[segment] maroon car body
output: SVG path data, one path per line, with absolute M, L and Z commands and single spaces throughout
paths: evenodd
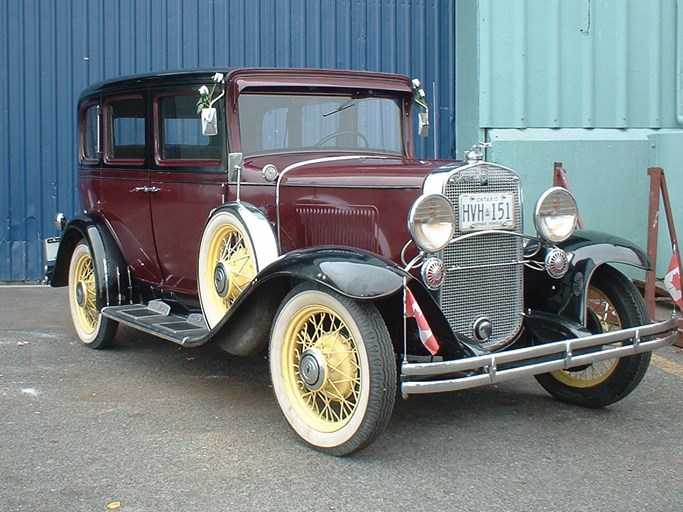
M 387 424 L 398 384 L 403 395 L 466 389 L 523 375 L 535 375 L 543 387 L 562 400 L 593 407 L 608 405 L 628 395 L 644 376 L 652 349 L 673 341 L 671 321 L 651 325 L 642 301 L 630 282 L 606 263 L 617 262 L 649 269 L 647 257 L 632 243 L 604 233 L 574 230 L 577 213 L 573 196 L 562 189 L 550 189 L 539 199 L 533 215 L 538 234 L 522 233 L 522 184 L 513 170 L 483 161 L 481 150 L 473 149 L 463 161 L 421 160 L 414 155 L 413 130 L 418 119 L 421 132 L 428 126 L 427 100 L 418 82 L 393 74 L 329 70 L 236 69 L 179 71 L 125 77 L 95 84 L 82 93 L 78 109 L 78 185 L 81 213 L 70 220 L 58 215 L 61 238 L 55 261 L 48 261 L 48 278 L 53 286 L 69 286 L 69 303 L 76 330 L 84 343 L 96 349 L 110 344 L 120 322 L 189 347 L 211 341 L 237 356 L 269 351 L 274 391 L 288 423 L 306 444 L 342 456 L 367 446 Z

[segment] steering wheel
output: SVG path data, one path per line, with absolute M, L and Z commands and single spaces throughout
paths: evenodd
M 354 130 L 340 130 L 329 134 L 320 139 L 317 143 L 313 144 L 315 148 L 322 146 L 326 142 L 344 135 L 354 135 L 361 140 L 365 148 L 369 148 L 369 142 L 366 136 L 359 132 Z

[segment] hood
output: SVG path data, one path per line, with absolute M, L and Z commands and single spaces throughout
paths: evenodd
M 322 153 L 318 156 L 309 154 L 265 155 L 245 159 L 245 166 L 254 169 L 261 169 L 268 164 L 274 164 L 282 176 L 283 184 L 291 185 L 304 184 L 309 186 L 375 188 L 410 188 L 421 189 L 426 176 L 438 169 L 445 167 L 451 168 L 459 162 L 440 160 L 421 160 L 379 155 L 328 154 Z

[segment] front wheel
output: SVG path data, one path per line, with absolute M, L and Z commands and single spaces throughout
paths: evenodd
M 84 239 L 76 245 L 72 255 L 69 268 L 69 278 L 68 282 L 70 311 L 75 328 L 79 337 L 83 343 L 91 348 L 97 349 L 104 348 L 110 345 L 116 333 L 118 326 L 117 322 L 101 315 L 96 305 L 96 299 L 99 292 L 94 260 L 88 243 Z
M 604 407 L 620 400 L 632 392 L 643 378 L 649 365 L 651 352 L 596 362 L 583 366 L 566 370 L 559 370 L 536 376 L 537 381 L 553 396 L 563 401 L 592 408 Z M 610 266 L 603 266 L 597 269 L 589 285 L 587 312 L 589 329 L 594 333 L 603 333 L 646 324 L 650 321 L 644 301 L 635 287 L 625 276 Z
M 396 392 L 396 368 L 390 336 L 381 316 L 373 304 L 356 301 L 312 284 L 302 284 L 288 294 L 278 312 L 272 329 L 270 341 L 270 371 L 275 394 L 282 411 L 293 430 L 309 445 L 321 451 L 340 456 L 359 450 L 371 443 L 387 424 L 392 411 Z

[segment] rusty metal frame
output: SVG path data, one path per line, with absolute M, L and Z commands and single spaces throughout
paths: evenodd
M 646 272 L 645 293 L 645 298 L 651 317 L 655 319 L 655 287 L 657 251 L 659 227 L 660 197 L 664 207 L 673 253 L 676 258 L 679 269 L 683 269 L 681 262 L 680 247 L 678 243 L 666 180 L 663 169 L 659 167 L 650 167 L 647 172 L 650 177 L 649 206 L 647 248 L 647 253 L 653 264 L 653 269 Z M 683 317 L 678 322 L 678 339 L 674 344 L 679 347 L 683 347 Z
M 569 184 L 567 172 L 563 167 L 561 162 L 554 162 L 553 181 L 553 186 L 561 187 L 571 192 L 571 188 Z M 585 224 L 580 214 L 579 215 L 577 221 L 577 225 L 579 229 L 585 229 Z

